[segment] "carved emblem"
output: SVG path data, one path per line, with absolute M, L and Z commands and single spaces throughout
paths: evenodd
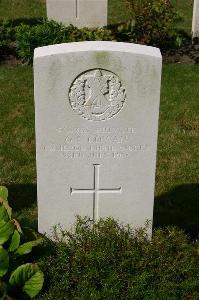
M 126 96 L 125 90 L 120 80 L 117 75 L 109 71 L 101 69 L 94 69 L 86 72 L 77 77 L 72 84 L 69 91 L 69 97 L 70 103 L 74 111 L 85 119 L 95 121 L 107 120 L 115 115 L 122 109 Z

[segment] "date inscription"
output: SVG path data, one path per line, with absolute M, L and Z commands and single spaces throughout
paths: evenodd
M 58 144 L 43 145 L 42 150 L 53 153 L 60 153 L 67 159 L 104 159 L 108 158 L 119 159 L 124 159 L 130 157 L 134 153 L 139 151 L 143 152 L 149 150 L 149 145 L 143 144 L 135 144 L 135 136 L 137 132 L 135 128 L 111 128 L 98 128 L 94 130 L 89 128 L 59 128 L 57 134 L 60 134 L 62 137 L 62 142 Z

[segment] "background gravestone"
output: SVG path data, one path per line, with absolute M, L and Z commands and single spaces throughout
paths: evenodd
M 198 37 L 199 37 L 199 0 L 194 0 L 193 18 L 192 23 L 192 36 L 193 38 Z
M 110 216 L 121 221 L 138 226 L 143 226 L 146 220 L 152 220 L 153 212 L 155 173 L 161 74 L 161 55 L 159 49 L 150 47 L 126 43 L 106 42 L 81 42 L 79 43 L 63 44 L 39 48 L 35 50 L 34 66 L 36 122 L 37 174 L 39 222 L 39 232 L 50 232 L 52 226 L 59 223 L 68 227 L 74 222 L 76 215 L 87 216 L 94 220 Z
M 85 27 L 102 27 L 107 25 L 107 0 L 47 0 L 46 5 L 47 3 L 47 15 L 49 19 L 52 19 L 58 22 L 61 22 L 66 25 L 70 25 L 71 24 L 75 26 L 80 28 Z

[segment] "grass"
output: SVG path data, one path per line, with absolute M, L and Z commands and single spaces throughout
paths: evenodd
M 32 68 L 20 66 L 14 68 L 5 66 L 6 67 L 1 67 L 0 78 L 0 86 L 2 87 L 0 92 L 1 104 L 1 112 L 4 121 L 0 123 L 1 133 L 1 160 L 2 164 L 1 171 L 3 175 L 3 181 L 9 183 L 16 183 L 23 184 L 36 182 L 35 169 L 35 162 L 34 155 L 35 151 L 34 142 L 34 125 L 33 90 Z
M 172 0 L 173 5 L 177 7 L 179 11 L 182 16 L 183 20 L 178 23 L 177 26 L 179 28 L 184 30 L 188 33 L 192 32 L 191 31 L 192 24 L 193 6 L 193 0 Z
M 8 185 L 11 202 L 15 211 L 17 211 L 21 214 L 21 218 L 28 224 L 36 228 L 37 217 L 36 210 L 36 175 L 35 158 L 34 123 L 33 83 L 32 68 L 28 66 L 19 66 L 15 67 L 1 66 L 0 69 L 0 101 L 1 105 L 0 140 L 1 145 L 0 148 L 0 185 L 6 184 L 7 187 Z
M 7 19 L 15 20 L 18 19 L 22 19 L 20 20 L 27 19 L 42 18 L 46 16 L 46 11 L 45 0 L 0 0 L 0 20 Z
M 196 65 L 166 65 L 163 70 L 161 103 L 160 112 L 160 119 L 158 153 L 158 168 L 157 175 L 156 196 L 160 195 L 173 186 L 179 185 L 185 183 L 197 183 L 197 163 L 199 126 L 199 109 L 198 104 L 199 86 L 196 84 L 199 79 L 199 67 Z
M 45 0 L 0 0 L 0 20 L 7 19 L 15 20 L 19 19 L 21 20 L 46 18 L 46 7 Z M 109 0 L 108 9 L 108 23 L 116 23 L 123 22 L 129 19 L 130 14 L 127 9 L 125 4 L 125 0 Z M 173 4 L 178 8 L 180 12 L 184 17 L 183 21 L 179 22 L 178 27 L 183 29 L 189 33 L 190 33 L 191 29 L 192 16 L 193 6 L 193 0 L 172 0 Z
M 172 300 L 189 299 L 195 300 L 199 298 L 198 282 L 199 274 L 197 250 L 199 243 L 191 243 L 182 232 L 172 228 L 164 231 L 160 230 L 155 231 L 153 237 L 150 241 L 146 239 L 143 231 L 135 232 L 111 220 L 100 221 L 94 225 L 87 220 L 78 220 L 74 229 L 68 235 L 65 231 L 62 239 L 66 242 L 60 242 L 56 238 L 56 243 L 52 244 L 46 245 L 46 254 L 39 261 L 41 268 L 45 275 L 45 286 L 36 300 L 81 300 L 100 300 L 104 299 L 111 300 L 161 300 Z
M 170 224 L 179 226 L 185 229 L 194 235 L 199 231 L 199 221 L 198 217 L 199 205 L 198 199 L 199 195 L 199 186 L 198 182 L 199 178 L 198 163 L 199 133 L 199 108 L 198 103 L 199 87 L 197 83 L 199 79 L 199 67 L 196 65 L 166 65 L 163 70 L 162 87 L 160 114 L 159 140 L 158 147 L 158 157 L 156 181 L 156 198 L 154 214 L 154 225 L 168 225 Z
M 173 224 L 192 231 L 199 231 L 199 219 L 197 218 L 199 209 L 199 187 L 198 182 L 199 178 L 199 174 L 197 166 L 198 162 L 199 132 L 199 111 L 198 102 L 199 88 L 198 84 L 199 80 L 199 66 L 195 65 L 165 65 L 163 69 L 162 90 L 161 99 L 157 166 L 154 219 L 155 226 Z M 0 124 L 1 138 L 0 157 L 1 164 L 0 177 L 0 185 L 5 184 L 10 189 L 10 197 L 11 203 L 15 210 L 21 213 L 21 217 L 26 219 L 36 224 L 36 178 L 34 128 L 33 80 L 31 66 L 14 66 L 16 67 L 0 66 L 0 89 L 1 112 L 2 117 Z
M 128 10 L 127 11 L 126 1 L 124 0 L 109 0 L 108 13 L 108 22 L 109 24 L 113 24 L 127 21 L 130 17 L 130 14 Z

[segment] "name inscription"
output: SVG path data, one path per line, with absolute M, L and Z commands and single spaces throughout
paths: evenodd
M 135 144 L 134 139 L 136 132 L 136 128 L 98 128 L 94 130 L 89 128 L 59 128 L 57 131 L 61 134 L 63 141 L 59 144 L 55 144 L 43 145 L 42 150 L 49 152 L 60 153 L 67 159 L 80 159 L 99 158 L 106 159 L 104 158 L 123 159 L 127 158 L 131 155 L 136 152 L 141 151 L 143 152 L 149 150 L 149 145 L 143 144 Z

